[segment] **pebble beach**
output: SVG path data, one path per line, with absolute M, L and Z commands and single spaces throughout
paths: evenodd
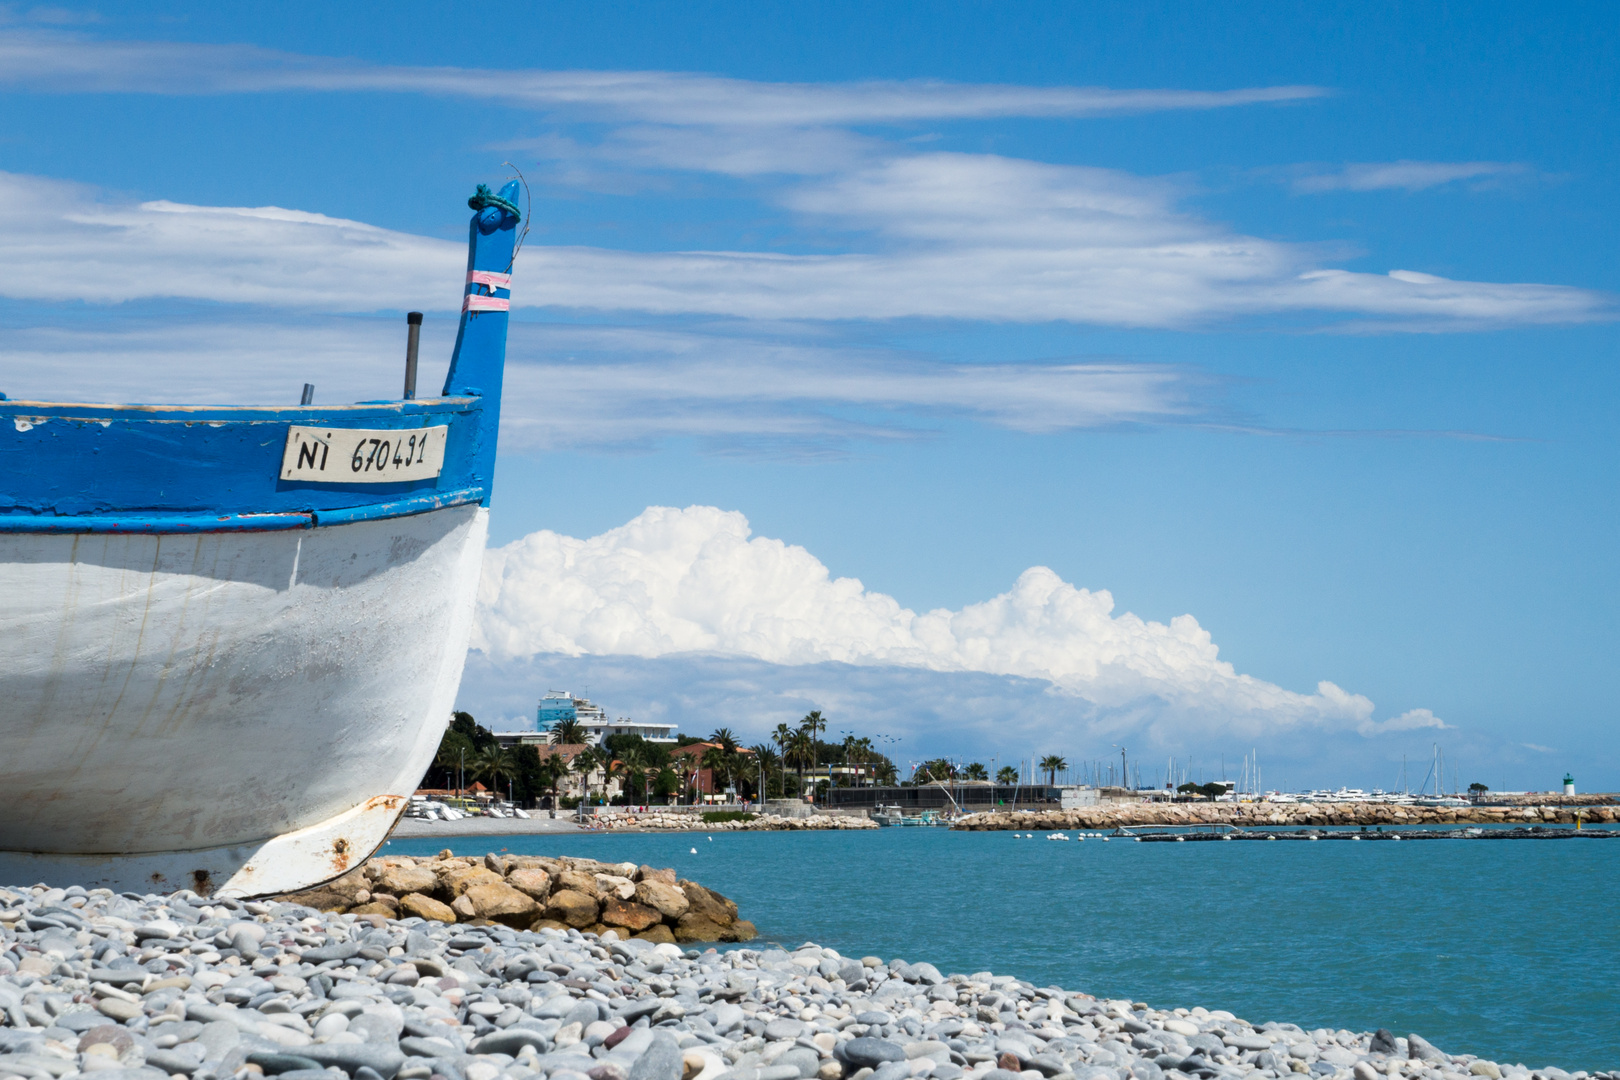
M 1311 1080 L 1620 1080 L 1620 1073 L 1590 1073 L 1479 1059 L 1454 1046 L 1441 1051 L 1417 1034 L 1300 1028 L 1284 1022 L 1251 1023 L 1219 1010 L 1157 1010 L 1140 1001 L 1096 999 L 1082 990 L 1035 986 L 1007 973 L 946 974 L 928 962 L 848 956 L 807 943 L 793 949 L 655 941 L 623 929 L 517 928 L 484 918 L 458 923 L 280 901 L 241 902 L 181 892 L 168 897 L 39 887 L 0 891 L 0 1077 L 54 1080 L 97 1072 L 99 1080 L 251 1080 L 268 1075 L 293 1080 L 905 1080 Z

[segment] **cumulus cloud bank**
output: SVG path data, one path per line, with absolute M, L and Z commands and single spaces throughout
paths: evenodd
M 1372 722 L 1373 702 L 1324 680 L 1312 694 L 1300 694 L 1235 671 L 1192 615 L 1177 616 L 1166 624 L 1115 611 L 1110 593 L 1074 587 L 1043 566 L 1026 570 L 1005 594 L 959 609 L 916 612 L 850 578 L 836 578 L 804 548 L 753 535 L 743 514 L 696 506 L 683 509 L 653 507 L 622 527 L 582 541 L 544 530 L 487 553 L 474 646 L 499 662 L 550 654 L 655 657 L 700 654 L 746 657 L 779 665 L 838 663 L 1012 676 L 1044 680 L 1097 721 L 1171 729 L 1201 729 L 1251 735 L 1310 728 L 1374 734 L 1442 724 L 1423 709 L 1383 723 Z

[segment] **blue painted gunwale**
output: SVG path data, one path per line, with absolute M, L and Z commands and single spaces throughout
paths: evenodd
M 508 318 L 507 311 L 464 311 L 441 398 L 288 407 L 148 404 L 107 404 L 0 400 L 0 533 L 129 533 L 152 534 L 300 529 L 409 515 L 473 502 L 487 504 L 492 486 Z M 382 484 L 317 484 L 279 479 L 288 429 L 294 425 L 407 431 L 440 424 L 448 427 L 443 468 L 438 478 Z M 493 205 L 476 210 L 469 224 L 468 271 L 511 272 L 518 216 Z M 509 300 L 510 290 L 468 282 L 462 294 Z M 518 197 L 515 180 L 499 193 L 510 204 Z

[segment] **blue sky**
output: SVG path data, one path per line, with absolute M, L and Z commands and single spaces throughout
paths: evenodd
M 901 739 L 899 755 L 1104 758 L 1122 741 L 1147 760 L 1233 761 L 1255 746 L 1279 783 L 1385 785 L 1439 740 L 1467 783 L 1546 788 L 1571 769 L 1585 788 L 1620 786 L 1613 718 L 1615 650 L 1616 13 L 1605 5 L 850 5 L 230 6 L 152 4 L 0 9 L 0 391 L 18 396 L 276 401 L 315 381 L 320 401 L 395 393 L 400 310 L 426 309 L 424 356 L 448 354 L 467 192 L 517 163 L 533 186 L 533 229 L 519 265 L 494 541 L 482 634 L 462 699 L 480 717 L 519 717 L 547 687 L 585 688 L 613 711 L 757 733 L 812 708 Z

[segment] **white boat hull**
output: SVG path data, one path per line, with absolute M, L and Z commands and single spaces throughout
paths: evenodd
M 180 888 L 244 896 L 293 891 L 339 875 L 369 856 L 383 841 L 432 758 L 455 699 L 465 661 L 488 512 L 466 504 L 418 515 L 304 530 L 163 535 L 0 535 L 0 786 L 9 798 L 0 816 L 0 881 L 96 884 L 122 889 Z

